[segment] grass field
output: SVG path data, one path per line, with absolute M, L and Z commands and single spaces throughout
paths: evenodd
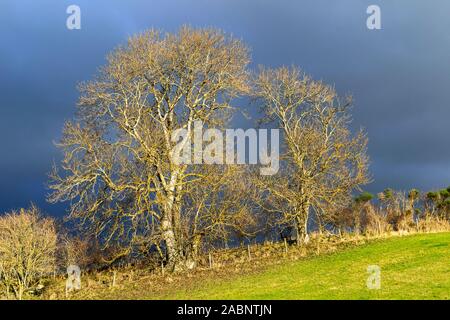
M 172 279 L 168 277 L 163 283 L 141 277 L 130 283 L 124 282 L 112 289 L 86 288 L 74 295 L 72 299 L 450 299 L 450 233 L 436 233 L 434 234 L 419 234 L 373 241 L 363 245 L 350 247 L 334 253 L 315 256 L 294 261 L 290 260 L 280 261 L 280 264 L 268 266 L 253 272 L 228 276 L 218 273 L 197 273 L 177 276 Z M 367 281 L 369 274 L 367 270 L 369 265 L 378 265 L 381 270 L 381 289 L 367 289 Z
M 231 281 L 219 282 L 208 280 L 192 289 L 168 293 L 164 298 L 171 299 L 450 299 L 450 233 L 435 234 L 417 235 L 391 239 L 349 249 L 330 255 L 315 257 L 305 260 L 288 263 L 282 266 L 275 266 L 266 271 L 259 274 L 244 276 Z M 381 269 L 381 288 L 377 290 L 369 290 L 366 283 L 369 275 L 366 268 L 370 265 L 378 265 Z

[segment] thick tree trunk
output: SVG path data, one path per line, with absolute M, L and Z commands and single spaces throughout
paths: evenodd
M 165 243 L 166 250 L 167 254 L 167 266 L 175 271 L 179 268 L 178 264 L 180 259 L 179 254 L 177 242 L 175 236 L 175 234 L 173 230 L 173 226 L 171 220 L 169 216 L 165 215 L 164 219 L 161 222 L 162 237 Z
M 171 179 L 168 186 L 167 193 L 167 201 L 164 207 L 164 213 L 163 217 L 161 221 L 161 226 L 162 236 L 166 246 L 167 256 L 167 266 L 175 272 L 183 268 L 183 255 L 180 249 L 180 245 L 175 230 L 175 225 L 176 211 L 178 207 L 175 202 L 176 197 L 175 193 L 179 173 L 176 170 L 172 175 Z
M 186 259 L 187 255 L 183 251 L 183 244 L 182 233 L 180 228 L 181 218 L 180 197 L 182 190 L 182 186 L 180 183 L 180 174 L 184 173 L 182 168 L 170 160 L 171 162 L 171 177 L 166 188 L 166 202 L 164 206 L 164 215 L 161 223 L 162 235 L 166 245 L 168 264 L 168 266 L 175 272 L 187 267 Z M 187 127 L 188 132 L 184 139 L 183 145 L 190 142 L 192 124 L 192 120 L 190 117 Z M 172 148 L 169 131 L 167 128 L 165 131 L 167 145 L 167 149 L 171 152 Z M 171 113 L 169 118 L 173 118 L 173 113 Z
M 297 245 L 301 245 L 301 242 L 305 242 L 305 239 L 308 233 L 308 225 L 309 215 L 310 205 L 309 201 L 305 200 L 302 205 L 300 209 L 300 211 L 296 218 L 297 241 Z
M 181 191 L 181 187 L 178 183 L 179 171 L 175 171 L 172 176 L 168 186 L 166 204 L 164 209 L 165 213 L 161 223 L 162 236 L 166 245 L 167 259 L 167 267 L 174 272 L 180 271 L 186 269 L 193 269 L 196 265 L 197 257 L 200 245 L 201 236 L 196 236 L 191 243 L 186 243 L 181 230 L 181 216 L 179 199 L 179 195 Z

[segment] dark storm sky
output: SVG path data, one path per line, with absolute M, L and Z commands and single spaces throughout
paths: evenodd
M 184 23 L 195 27 L 214 26 L 245 40 L 252 49 L 253 65 L 262 64 L 273 66 L 296 64 L 315 78 L 334 84 L 341 94 L 352 93 L 355 103 L 353 127 L 366 127 L 370 138 L 369 150 L 374 181 L 367 189 L 376 192 L 386 187 L 405 189 L 417 187 L 425 190 L 450 185 L 450 0 L 424 0 L 296 0 L 208 0 L 175 1 L 63 0 L 0 0 L 0 135 L 2 143 L 0 162 L 0 212 L 27 205 L 32 201 L 51 214 L 62 214 L 65 206 L 45 204 L 47 174 L 53 161 L 58 161 L 60 155 L 53 143 L 60 135 L 64 121 L 73 117 L 77 98 L 76 83 L 90 79 L 104 62 L 105 55 L 130 35 L 151 27 L 175 31 Z M 383 29 L 373 31 L 366 29 L 366 7 L 374 3 L 381 7 Z M 82 29 L 70 31 L 66 27 L 66 8 L 72 4 L 80 5 L 82 15 Z

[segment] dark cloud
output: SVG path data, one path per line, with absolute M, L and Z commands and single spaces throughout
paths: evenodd
M 182 24 L 197 26 L 216 26 L 245 40 L 252 49 L 253 65 L 262 64 L 273 66 L 297 64 L 314 77 L 334 84 L 341 94 L 353 94 L 355 102 L 353 127 L 365 127 L 369 133 L 374 183 L 368 189 L 375 192 L 389 186 L 404 189 L 415 187 L 426 189 L 450 184 L 449 109 L 450 67 L 450 18 L 450 1 L 434 0 L 432 6 L 421 0 L 376 1 L 382 11 L 382 31 L 369 31 L 365 26 L 367 6 L 375 1 L 342 0 L 277 1 L 273 0 L 220 0 L 138 1 L 100 0 L 94 1 L 6 0 L 1 3 L 0 18 L 0 86 L 1 90 L 0 129 L 3 144 L 0 160 L 0 212 L 34 202 L 53 214 L 59 214 L 64 206 L 51 206 L 45 203 L 46 174 L 50 169 L 52 161 L 59 159 L 59 153 L 51 142 L 59 137 L 64 120 L 73 116 L 77 96 L 76 83 L 91 78 L 97 67 L 104 63 L 106 54 L 132 34 L 151 27 L 174 31 Z M 66 7 L 74 2 L 82 9 L 82 30 L 70 31 L 65 28 Z

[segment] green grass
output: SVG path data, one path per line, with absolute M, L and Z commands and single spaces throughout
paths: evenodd
M 167 293 L 157 298 L 170 299 L 450 299 L 450 233 L 440 233 L 438 234 L 425 234 L 394 238 L 344 250 L 333 254 L 315 257 L 271 267 L 263 272 L 255 274 L 242 276 L 232 280 L 225 280 L 207 279 L 188 288 Z M 378 265 L 381 269 L 381 288 L 377 290 L 369 290 L 366 285 L 368 276 L 367 269 L 369 265 Z M 142 292 L 142 298 L 145 298 L 145 292 Z

